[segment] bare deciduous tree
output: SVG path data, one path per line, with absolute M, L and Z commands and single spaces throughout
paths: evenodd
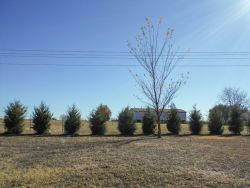
M 231 106 L 238 105 L 243 108 L 248 108 L 250 105 L 250 101 L 247 95 L 247 92 L 243 91 L 238 88 L 226 87 L 228 88 L 224 88 L 220 96 L 219 97 L 224 104 Z
M 178 90 L 186 83 L 187 78 L 183 74 L 176 80 L 169 78 L 179 60 L 183 59 L 183 54 L 179 53 L 173 51 L 173 46 L 171 42 L 174 30 L 172 29 L 168 29 L 164 38 L 161 42 L 159 35 L 159 29 L 162 22 L 162 17 L 156 26 L 153 25 L 150 18 L 146 18 L 146 25 L 142 26 L 140 31 L 136 38 L 136 46 L 134 47 L 128 42 L 128 46 L 130 53 L 134 55 L 138 62 L 143 68 L 145 73 L 141 77 L 134 73 L 133 75 L 141 90 L 146 100 L 139 97 L 138 98 L 152 108 L 153 108 L 156 114 L 156 119 L 158 127 L 158 137 L 161 138 L 161 125 L 160 127 L 161 120 L 160 118 L 164 110 L 170 103 L 175 96 Z

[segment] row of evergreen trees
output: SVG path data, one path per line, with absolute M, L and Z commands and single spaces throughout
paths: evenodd
M 25 114 L 27 112 L 27 108 L 19 101 L 15 101 L 10 103 L 5 110 L 4 124 L 7 134 L 19 134 L 23 131 Z M 45 103 L 41 102 L 40 105 L 35 107 L 32 114 L 33 126 L 34 131 L 38 134 L 49 134 L 50 122 L 53 116 L 49 108 Z M 91 112 L 89 116 L 90 128 L 92 132 L 92 135 L 104 135 L 106 132 L 106 122 L 111 118 L 111 112 L 107 105 L 101 105 Z M 80 112 L 74 104 L 68 110 L 64 120 L 64 130 L 66 135 L 77 135 L 80 128 L 81 120 L 81 116 Z M 119 113 L 118 120 L 118 129 L 122 135 L 133 135 L 136 129 L 133 112 L 128 106 Z M 208 126 L 210 134 L 222 134 L 224 129 L 223 126 L 224 122 L 222 112 L 218 108 L 214 108 L 209 111 L 209 117 Z M 232 109 L 230 114 L 229 129 L 233 134 L 239 134 L 243 129 L 242 111 L 240 107 L 234 106 Z M 192 134 L 200 134 L 203 124 L 201 112 L 194 107 L 189 116 L 189 127 Z M 146 135 L 154 134 L 156 126 L 155 116 L 152 110 L 148 108 L 143 117 L 142 126 L 143 133 Z M 168 131 L 174 134 L 179 134 L 181 122 L 176 108 L 172 107 L 168 116 L 168 119 L 166 123 Z M 250 119 L 247 124 L 247 125 L 250 130 Z
M 211 109 L 210 108 L 208 119 L 208 129 L 211 135 L 220 135 L 222 134 L 224 130 L 224 125 L 225 123 L 222 112 L 217 108 L 215 107 Z M 233 134 L 239 135 L 243 130 L 244 126 L 244 122 L 242 117 L 243 113 L 243 110 L 238 106 L 236 105 L 231 107 L 230 118 L 229 116 L 228 127 L 229 131 Z M 193 109 L 190 114 L 189 119 L 189 127 L 192 134 L 196 135 L 200 134 L 204 123 L 202 119 L 202 115 L 200 111 L 194 106 Z M 178 111 L 174 108 L 173 107 L 170 111 L 169 117 L 167 121 L 167 127 L 170 132 L 174 134 L 179 134 L 181 121 L 178 115 Z M 248 132 L 250 132 L 250 118 L 246 124 L 248 128 Z
M 6 134 L 19 134 L 23 132 L 25 115 L 27 111 L 27 107 L 26 107 L 19 101 L 14 101 L 9 104 L 5 110 L 4 125 L 6 130 Z M 50 111 L 49 107 L 42 101 L 41 104 L 35 107 L 32 114 L 33 128 L 36 134 L 48 134 L 50 127 L 50 122 L 53 116 L 53 115 Z M 106 132 L 106 122 L 111 118 L 111 112 L 107 105 L 101 105 L 91 112 L 89 116 L 90 128 L 92 132 L 92 135 L 104 135 Z M 64 118 L 64 131 L 66 135 L 77 135 L 80 128 L 81 122 L 81 115 L 79 109 L 77 109 L 76 105 L 69 108 Z M 118 118 L 118 128 L 122 135 L 133 135 L 136 129 L 135 122 L 133 118 L 133 111 L 128 107 L 127 107 L 121 111 Z

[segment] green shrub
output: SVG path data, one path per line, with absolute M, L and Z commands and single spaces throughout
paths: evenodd
M 250 133 L 250 118 L 249 118 L 246 124 L 247 128 L 247 131 L 249 135 Z
M 4 125 L 6 130 L 6 133 L 11 134 L 19 134 L 23 132 L 24 122 L 25 115 L 27 111 L 27 107 L 23 106 L 20 101 L 13 101 L 15 102 L 11 102 L 4 111 L 5 111 L 4 121 Z
M 242 114 L 242 110 L 239 106 L 235 105 L 236 106 L 233 106 L 230 114 L 229 127 L 230 128 L 228 128 L 231 133 L 236 134 L 240 134 L 240 133 L 243 129 L 243 123 Z
M 144 135 L 150 135 L 155 133 L 155 129 L 156 125 L 155 120 L 155 116 L 153 112 L 148 108 L 147 109 L 147 110 L 144 115 L 143 117 L 142 126 L 142 130 Z
M 90 123 L 90 128 L 92 132 L 92 135 L 104 135 L 106 132 L 106 127 L 105 122 L 109 120 L 111 116 L 111 112 L 107 105 L 100 105 L 95 111 L 91 112 L 89 119 Z
M 178 116 L 178 111 L 175 107 L 171 107 L 170 111 L 168 115 L 167 123 L 167 127 L 168 131 L 172 133 L 173 134 L 179 134 L 180 130 L 181 121 L 179 115 Z
M 65 119 L 66 117 L 64 124 L 64 128 L 65 134 L 72 135 L 73 135 L 77 134 L 80 128 L 81 120 L 81 115 L 79 111 L 75 105 L 74 105 L 68 109 L 67 113 Z
M 200 134 L 201 131 L 203 126 L 202 117 L 202 115 L 200 111 L 198 110 L 197 110 L 196 106 L 194 106 L 192 111 L 191 112 L 189 116 L 189 128 L 191 132 L 191 133 L 195 135 Z
M 216 111 L 219 113 L 219 110 L 223 119 L 223 124 L 228 124 L 230 112 L 231 110 L 231 106 L 220 104 L 216 105 L 212 108 L 217 110 Z
M 121 134 L 126 136 L 131 135 L 133 135 L 136 129 L 134 118 L 134 114 L 132 110 L 128 107 L 126 107 L 126 108 L 122 110 L 119 114 L 118 121 L 118 128 Z
M 213 108 L 209 110 L 209 115 L 208 120 L 209 118 L 208 127 L 210 134 L 213 134 L 218 135 L 222 134 L 224 129 L 223 126 L 224 121 L 225 123 L 223 116 L 223 112 L 216 107 Z
M 33 123 L 34 123 L 33 127 L 34 131 L 38 134 L 47 134 L 49 132 L 50 126 L 50 120 L 51 120 L 53 115 L 50 111 L 48 106 L 46 106 L 42 101 L 41 104 L 37 107 L 34 108 L 33 117 Z
M 98 112 L 104 116 L 105 120 L 105 121 L 109 121 L 112 113 L 111 112 L 111 111 L 108 107 L 107 105 L 103 105 L 101 104 L 97 109 Z

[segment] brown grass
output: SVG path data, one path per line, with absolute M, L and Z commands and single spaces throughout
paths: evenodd
M 0 136 L 0 187 L 250 187 L 250 164 L 249 160 L 250 152 L 250 136 L 211 136 L 207 135 L 199 136 L 184 136 L 189 133 L 187 125 L 182 125 L 182 136 L 165 136 L 161 139 L 151 136 L 122 137 L 118 136 L 108 136 L 117 133 L 116 125 L 108 124 L 109 135 L 102 137 L 98 137 L 86 136 L 90 134 L 86 121 L 82 127 L 78 137 L 68 137 L 60 136 L 62 130 L 59 121 L 52 125 L 52 136 L 36 136 L 29 133 L 33 132 L 26 126 L 25 132 L 29 135 L 21 136 Z M 203 135 L 207 133 L 206 126 L 203 131 Z M 137 134 L 141 133 L 139 128 Z

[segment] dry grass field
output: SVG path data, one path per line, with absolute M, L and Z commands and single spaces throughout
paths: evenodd
M 213 136 L 207 135 L 207 127 L 205 126 L 201 136 L 190 136 L 187 125 L 182 125 L 182 129 L 181 136 L 172 136 L 166 135 L 159 139 L 153 136 L 141 136 L 140 124 L 137 124 L 138 128 L 136 132 L 137 136 L 129 137 L 122 137 L 118 135 L 117 127 L 116 123 L 108 122 L 108 135 L 101 137 L 97 137 L 89 136 L 90 133 L 87 122 L 83 122 L 80 132 L 80 136 L 76 137 L 69 137 L 61 136 L 62 132 L 61 122 L 57 121 L 52 122 L 51 136 L 35 136 L 29 126 L 29 122 L 27 120 L 23 136 L 6 136 L 0 135 L 0 187 L 250 187 L 250 136 Z M 0 132 L 4 131 L 2 123 L 0 123 Z M 166 133 L 165 126 L 161 126 L 165 129 L 162 131 Z

